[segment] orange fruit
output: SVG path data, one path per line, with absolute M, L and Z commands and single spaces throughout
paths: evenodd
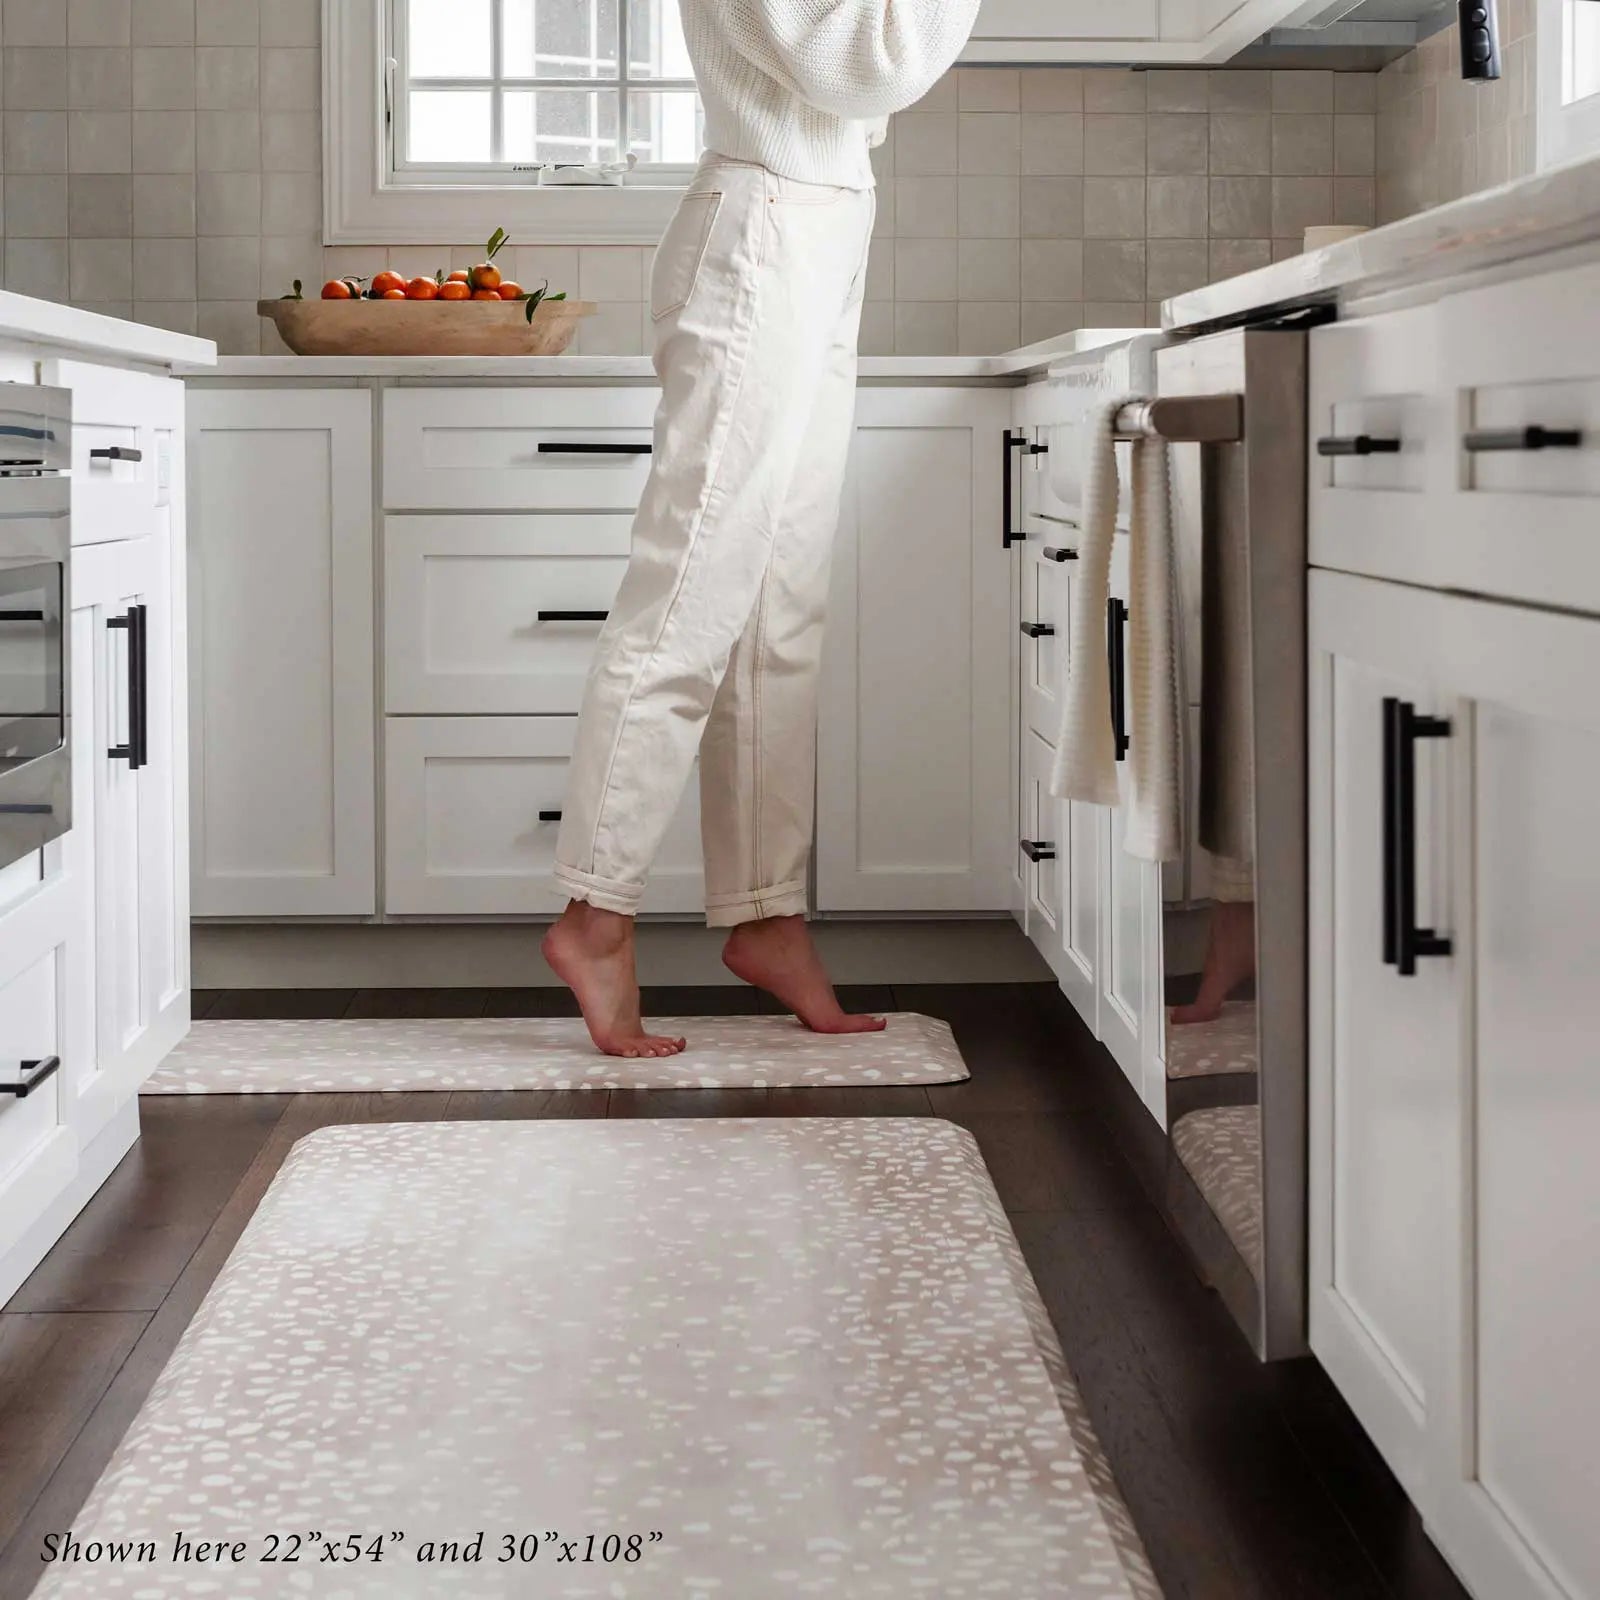
M 500 298 L 507 300 L 515 300 L 520 298 L 524 292 L 519 284 L 510 280 L 504 280 L 500 285 L 497 292 Z
M 350 286 L 346 281 L 334 279 L 325 283 L 321 291 L 321 298 L 327 300 L 352 299 L 352 291 Z
M 392 288 L 383 291 L 379 298 L 388 301 L 402 301 L 408 298 L 406 291 L 402 288 Z
M 475 290 L 497 290 L 503 281 L 501 271 L 491 263 L 485 262 L 472 267 L 469 281 Z
M 405 291 L 406 281 L 399 273 L 392 271 L 382 271 L 374 277 L 371 284 L 371 292 L 376 297 L 383 297 L 393 290 Z
M 406 287 L 406 294 L 409 299 L 418 300 L 431 300 L 438 296 L 439 286 L 432 277 L 419 276 L 410 280 Z
M 447 281 L 451 282 L 470 283 L 470 272 L 466 269 L 457 269 L 448 274 Z
M 499 303 L 502 298 L 496 289 L 489 289 L 485 288 L 472 291 L 471 298 L 476 301 L 490 301 Z
M 450 279 L 439 288 L 437 299 L 451 301 L 462 301 L 471 299 L 473 292 L 463 280 Z

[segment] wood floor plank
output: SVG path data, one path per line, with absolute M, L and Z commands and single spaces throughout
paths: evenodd
M 489 992 L 486 988 L 383 988 L 357 990 L 343 1016 L 349 1018 L 470 1018 L 482 1016 Z
M 714 1088 L 710 1089 L 613 1089 L 610 1094 L 609 1114 L 612 1118 L 707 1117 L 755 1117 L 772 1115 L 770 1090 L 758 1088 Z
M 527 987 L 491 988 L 487 991 L 483 1014 L 489 1017 L 575 1017 L 580 1014 L 576 1000 L 564 986 L 531 986 Z
M 156 1310 L 280 1120 L 290 1096 L 260 1096 L 149 1096 L 141 1101 L 142 1136 L 9 1303 L 9 1312 L 44 1312 Z
M 642 1011 L 646 1018 L 676 1016 L 726 1016 L 755 1015 L 758 1009 L 759 992 L 745 985 L 730 984 L 705 986 L 665 985 L 645 986 L 641 992 Z
M 932 1113 L 926 1089 L 919 1085 L 886 1085 L 866 1084 L 856 1086 L 826 1085 L 777 1088 L 770 1090 L 769 1110 L 774 1116 L 926 1116 Z
M 898 1009 L 893 988 L 885 984 L 867 985 L 840 984 L 836 988 L 836 993 L 842 1007 L 849 1012 L 881 1015 Z M 789 1008 L 765 991 L 753 990 L 759 1012 L 765 1015 L 790 1015 Z
M 530 1120 L 603 1118 L 608 1114 L 610 1090 L 577 1090 L 573 1091 L 453 1091 L 443 1116 L 449 1120 Z
M 1135 1177 L 1112 1145 L 1103 1121 L 1086 1110 L 1046 1114 L 970 1113 L 958 1107 L 949 1115 L 974 1134 L 1008 1212 L 1055 1212 L 1142 1204 L 1146 1201 Z
M 0 1484 L 0 1549 L 13 1537 L 43 1485 L 53 1474 L 151 1319 L 148 1312 L 113 1312 L 109 1313 L 0 1314 Z
M 279 990 L 252 989 L 224 991 L 218 994 L 208 1014 L 208 1020 L 317 1020 L 343 1017 L 357 992 L 350 989 Z

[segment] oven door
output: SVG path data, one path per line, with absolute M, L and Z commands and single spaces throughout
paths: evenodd
M 67 831 L 71 822 L 68 619 L 70 615 L 70 547 L 67 481 L 47 478 L 0 478 L 0 867 L 14 862 Z

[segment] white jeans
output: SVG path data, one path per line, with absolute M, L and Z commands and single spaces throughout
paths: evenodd
M 831 553 L 854 414 L 857 345 L 873 193 L 787 180 L 756 164 L 705 157 L 658 249 L 650 288 L 662 398 L 655 419 L 653 464 L 634 526 L 631 559 L 587 679 L 557 851 L 555 877 L 570 897 L 628 915 L 635 912 L 653 859 L 699 753 L 708 922 L 721 926 L 804 911 L 814 807 L 816 688 Z

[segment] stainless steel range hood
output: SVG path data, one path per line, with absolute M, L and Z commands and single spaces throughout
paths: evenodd
M 1419 41 L 1455 21 L 1456 6 L 1440 0 L 1307 0 L 1281 23 L 1229 63 L 1236 66 L 1323 67 L 1346 71 L 1376 70 L 1413 49 Z

